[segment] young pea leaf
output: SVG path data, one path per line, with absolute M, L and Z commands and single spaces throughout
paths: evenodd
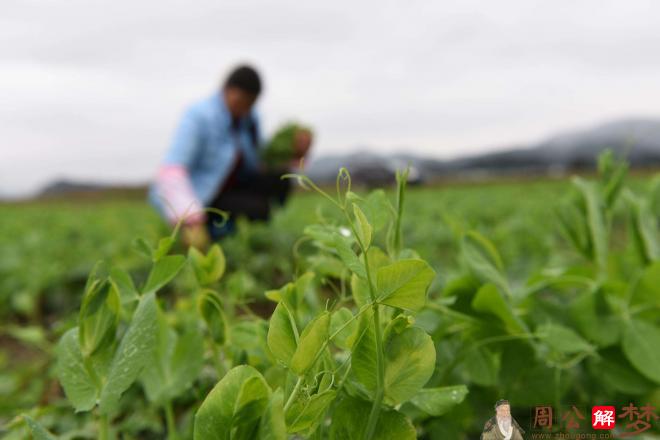
M 610 346 L 617 343 L 621 336 L 621 327 L 620 318 L 613 311 L 606 300 L 606 294 L 601 287 L 594 291 L 589 291 L 579 294 L 569 306 L 569 313 L 580 333 L 585 336 L 587 340 L 602 347 Z M 607 328 L 609 331 L 602 331 L 602 328 Z
M 89 290 L 85 292 L 78 317 L 79 339 L 80 346 L 83 356 L 88 357 L 100 349 L 110 345 L 114 342 L 115 334 L 120 314 L 120 296 L 114 284 L 106 280 L 92 283 Z
M 287 434 L 283 408 L 283 393 L 281 388 L 272 393 L 266 409 L 261 418 L 257 440 L 287 440 Z
M 339 235 L 335 235 L 332 241 L 332 244 L 340 259 L 348 269 L 360 277 L 364 279 L 366 278 L 366 272 L 364 266 L 345 237 Z
M 418 327 L 409 327 L 398 334 L 394 332 L 390 333 L 389 337 L 385 342 L 385 401 L 393 405 L 404 402 L 415 396 L 429 380 L 435 367 L 436 351 L 431 337 Z
M 351 277 L 351 288 L 353 299 L 358 307 L 362 307 L 363 306 L 371 301 L 369 289 L 366 279 L 358 277 L 354 273 Z M 377 273 L 377 270 L 392 263 L 390 259 L 380 248 L 373 246 L 367 252 L 369 263 L 371 273 Z
M 214 342 L 219 345 L 223 345 L 226 341 L 226 321 L 221 301 L 217 293 L 211 290 L 205 290 L 198 296 L 198 310 L 205 322 L 210 335 Z
M 286 414 L 286 423 L 288 433 L 298 433 L 302 431 L 306 431 L 307 436 L 311 435 L 316 428 L 323 420 L 323 415 L 331 403 L 335 400 L 337 393 L 333 390 L 328 390 L 305 399 L 296 401 L 289 409 Z
M 628 190 L 625 195 L 630 207 L 631 219 L 631 226 L 632 234 L 636 248 L 641 257 L 642 261 L 647 264 L 660 259 L 660 236 L 658 235 L 657 220 L 656 216 L 652 212 L 650 206 L 647 200 L 641 199 Z
M 172 236 L 167 236 L 169 237 L 164 237 L 160 239 L 157 246 L 154 250 L 152 255 L 152 259 L 155 263 L 168 254 L 175 242 L 175 238 Z
M 133 243 L 133 247 L 136 252 L 149 259 L 152 259 L 154 251 L 144 238 L 137 238 Z
M 415 395 L 426 383 L 430 378 L 435 367 L 435 348 L 431 337 L 418 327 L 409 327 L 398 333 L 394 331 L 390 332 L 384 341 L 385 369 L 385 402 L 394 405 L 407 401 Z M 377 361 L 375 337 L 373 329 L 373 314 L 363 312 L 358 329 L 358 341 L 354 347 L 351 361 L 352 369 L 356 377 L 369 393 L 373 394 L 377 386 Z
M 599 268 L 604 269 L 607 263 L 608 243 L 608 237 L 603 207 L 604 203 L 594 183 L 586 181 L 578 177 L 573 179 L 573 183 L 580 192 L 583 198 L 586 208 L 587 222 L 592 249 L 592 258 Z
M 214 244 L 209 250 L 205 256 L 194 247 L 190 247 L 188 255 L 196 277 L 201 286 L 208 286 L 218 281 L 224 275 L 226 264 L 225 256 L 221 248 L 218 244 Z
M 298 334 L 295 322 L 284 302 L 280 302 L 275 309 L 270 320 L 267 338 L 268 347 L 276 359 L 289 366 L 291 365 L 291 360 L 295 352 L 298 345 Z
M 463 261 L 468 267 L 473 275 L 483 282 L 491 282 L 498 286 L 505 293 L 510 294 L 510 289 L 505 275 L 501 258 L 495 247 L 491 242 L 476 231 L 469 231 L 462 239 L 460 248 Z
M 111 363 L 106 381 L 100 396 L 99 406 L 102 413 L 107 414 L 115 409 L 122 393 L 136 380 L 145 364 L 152 358 L 156 342 L 156 337 L 158 330 L 158 307 L 153 292 L 142 296 L 142 297 L 129 326 L 116 351 Z
M 110 276 L 111 280 L 115 285 L 119 292 L 121 300 L 121 304 L 125 305 L 139 302 L 139 293 L 129 273 L 122 269 L 116 267 L 111 269 Z
M 97 389 L 94 381 L 89 375 L 85 367 L 79 343 L 78 328 L 76 327 L 66 332 L 60 340 L 56 348 L 57 363 L 56 368 L 56 372 L 67 398 L 71 403 L 77 412 L 90 410 L 95 406 L 97 397 Z
M 330 427 L 330 440 L 363 440 L 368 421 L 372 403 L 351 397 L 346 396 L 334 410 L 332 420 Z M 415 429 L 410 420 L 403 414 L 395 410 L 381 409 L 373 438 L 380 440 L 415 440 L 417 437 Z
M 329 332 L 332 334 L 338 332 L 333 341 L 339 348 L 346 349 L 350 349 L 355 341 L 358 324 L 356 320 L 353 319 L 353 315 L 349 309 L 343 307 L 333 313 L 331 317 L 330 328 Z
M 164 319 L 161 319 L 161 329 L 158 333 L 159 340 L 151 361 L 147 363 L 140 377 L 149 401 L 158 405 L 171 400 L 184 392 L 196 379 L 203 365 L 204 351 L 203 339 L 197 327 L 192 326 L 180 334 L 168 326 Z
M 300 376 L 304 374 L 309 368 L 313 366 L 322 347 L 328 338 L 328 333 L 330 321 L 330 313 L 325 311 L 308 324 L 301 335 L 296 350 L 291 359 L 291 370 Z
M 143 295 L 156 292 L 172 280 L 183 267 L 186 261 L 185 257 L 181 255 L 172 255 L 170 256 L 165 256 L 154 263 L 142 292 Z
M 411 399 L 411 403 L 427 414 L 437 417 L 449 412 L 453 407 L 461 403 L 465 398 L 468 393 L 468 388 L 464 385 L 452 386 L 432 388 L 425 388 L 421 390 Z
M 357 204 L 353 203 L 353 209 L 357 225 L 357 232 L 359 240 L 362 245 L 364 249 L 368 249 L 371 243 L 373 229 L 363 212 Z
M 657 347 L 660 347 L 660 328 L 648 322 L 632 318 L 624 326 L 622 346 L 624 353 L 632 365 L 641 373 L 648 378 L 659 384 L 660 384 L 660 352 Z
M 266 382 L 258 371 L 252 367 L 245 365 L 233 367 L 215 386 L 207 396 L 195 414 L 194 425 L 194 440 L 219 439 L 227 439 L 232 438 L 232 431 L 237 428 L 247 430 L 261 418 L 269 404 L 271 391 Z
M 472 307 L 477 311 L 486 313 L 490 313 L 498 317 L 504 324 L 508 332 L 512 334 L 525 333 L 527 328 L 522 321 L 514 314 L 509 305 L 495 285 L 491 284 L 485 284 L 479 289 L 472 302 Z
M 660 261 L 657 261 L 646 267 L 640 278 L 638 283 L 635 287 L 633 295 L 631 299 L 631 305 L 653 305 L 656 309 L 660 308 L 660 281 Z
M 483 386 L 496 386 L 498 383 L 498 379 L 501 365 L 500 356 L 485 347 L 476 347 L 469 350 L 462 364 L 470 379 L 474 383 Z
M 588 363 L 589 370 L 593 377 L 598 377 L 600 382 L 616 391 L 627 394 L 641 395 L 646 393 L 655 386 L 652 382 L 636 370 L 626 359 L 619 349 L 609 349 L 599 352 L 599 358 L 591 357 Z
M 371 393 L 377 388 L 377 357 L 376 342 L 373 321 L 374 323 L 374 317 L 372 308 L 370 308 L 360 316 L 356 336 L 356 342 L 352 348 L 351 363 L 351 369 L 360 383 Z
M 38 422 L 29 416 L 25 414 L 21 415 L 21 416 L 29 427 L 33 440 L 56 440 L 56 437 L 45 428 Z
M 424 260 L 410 260 L 401 260 L 387 266 L 382 267 L 377 271 L 376 278 L 376 287 L 378 302 L 391 306 L 411 311 L 418 311 L 424 306 L 426 299 L 426 293 L 429 286 L 435 276 L 435 272 Z
M 568 354 L 584 352 L 593 352 L 594 348 L 583 339 L 573 330 L 557 323 L 547 323 L 537 327 L 536 331 L 536 335 L 542 340 L 554 351 L 563 354 Z

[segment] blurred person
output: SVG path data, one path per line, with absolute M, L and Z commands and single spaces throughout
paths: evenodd
M 496 402 L 495 407 L 496 415 L 487 421 L 485 425 L 481 436 L 481 440 L 523 440 L 524 431 L 515 420 L 512 416 L 510 410 L 510 403 L 506 400 L 500 400 Z
M 250 66 L 242 65 L 237 67 L 228 75 L 219 91 L 189 107 L 184 114 L 167 154 L 150 189 L 150 199 L 171 225 L 183 220 L 183 238 L 187 245 L 203 248 L 212 240 L 216 240 L 233 232 L 235 217 L 244 216 L 251 220 L 268 220 L 272 203 L 284 203 L 290 191 L 291 182 L 280 178 L 282 174 L 302 160 L 309 150 L 312 142 L 311 131 L 304 129 L 297 130 L 292 141 L 292 162 L 287 164 L 269 164 L 263 160 L 260 151 L 263 147 L 259 117 L 253 108 L 262 90 L 262 81 L 256 70 Z M 230 213 L 230 219 L 220 227 L 221 219 L 219 215 L 203 209 L 214 208 Z

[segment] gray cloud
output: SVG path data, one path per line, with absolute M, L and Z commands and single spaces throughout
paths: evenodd
M 630 114 L 659 115 L 660 73 L 660 31 L 654 19 L 660 12 L 660 4 L 654 1 L 607 2 L 588 0 L 578 2 L 512 1 L 489 2 L 456 0 L 440 2 L 306 2 L 145 1 L 140 2 L 73 0 L 63 2 L 4 0 L 0 28 L 0 193 L 24 193 L 57 176 L 106 180 L 143 181 L 149 178 L 160 160 L 181 110 L 190 102 L 213 91 L 223 73 L 237 61 L 250 60 L 262 69 L 268 86 L 260 105 L 268 129 L 293 116 L 311 122 L 319 131 L 315 155 L 348 150 L 357 145 L 388 151 L 406 147 L 421 153 L 447 157 L 535 139 L 557 130 Z

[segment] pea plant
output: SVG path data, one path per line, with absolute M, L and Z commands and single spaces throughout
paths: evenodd
M 405 174 L 399 175 L 396 208 L 389 204 L 383 193 L 376 193 L 366 200 L 351 192 L 350 175 L 343 169 L 337 178 L 337 196 L 332 197 L 304 176 L 292 176 L 327 199 L 344 220 L 343 225 L 325 224 L 309 226 L 304 233 L 320 252 L 309 258 L 317 269 L 336 272 L 342 288 L 319 309 L 317 300 L 308 298 L 309 284 L 316 274 L 307 273 L 279 289 L 267 292 L 267 297 L 277 303 L 268 325 L 267 346 L 279 377 L 269 380 L 251 366 L 235 366 L 210 392 L 195 415 L 194 438 L 286 438 L 291 434 L 309 438 L 372 439 L 416 438 L 416 431 L 408 417 L 396 409 L 407 401 L 432 414 L 441 412 L 460 400 L 455 388 L 424 388 L 435 368 L 435 346 L 429 335 L 414 324 L 414 314 L 424 306 L 428 289 L 436 273 L 411 250 L 402 249 L 400 226 L 404 198 Z M 389 225 L 387 253 L 373 242 L 385 223 Z M 383 214 L 387 218 L 376 228 L 377 216 Z
M 301 274 L 284 286 L 265 292 L 265 297 L 275 305 L 271 317 L 264 320 L 226 291 L 234 285 L 224 281 L 225 255 L 217 243 L 204 253 L 191 247 L 187 255 L 171 255 L 179 228 L 154 246 L 140 239 L 136 248 L 152 262 L 151 271 L 139 289 L 129 273 L 100 263 L 88 277 L 76 326 L 63 335 L 57 347 L 57 374 L 68 400 L 77 412 L 90 412 L 95 422 L 88 435 L 106 440 L 121 435 L 127 414 L 138 406 L 133 399 L 144 401 L 163 418 L 168 439 L 245 439 L 328 438 L 337 439 L 414 439 L 418 434 L 409 416 L 400 410 L 404 404 L 430 415 L 441 415 L 463 400 L 468 390 L 463 386 L 425 387 L 436 367 L 436 348 L 430 335 L 415 324 L 415 316 L 425 305 L 428 290 L 435 277 L 435 271 L 411 249 L 404 248 L 401 228 L 407 174 L 398 173 L 396 198 L 393 205 L 382 190 L 362 198 L 352 191 L 350 176 L 343 168 L 338 175 L 335 197 L 330 195 L 304 176 L 288 175 L 325 197 L 334 211 L 334 215 L 306 228 L 300 245 L 309 248 L 301 262 Z M 49 433 L 29 416 L 24 417 L 35 438 L 51 438 Z M 185 290 L 174 298 L 166 286 L 174 281 Z

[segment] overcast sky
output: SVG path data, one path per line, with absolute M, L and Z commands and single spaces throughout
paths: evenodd
M 359 145 L 382 151 L 408 151 L 447 158 L 537 140 L 555 132 L 627 116 L 660 116 L 660 1 L 463 1 L 336 1 L 329 2 L 112 0 L 2 0 L 0 19 L 0 194 L 24 194 L 57 177 L 110 181 L 139 182 L 149 180 L 162 157 L 182 110 L 190 103 L 213 92 L 225 72 L 239 60 L 256 64 L 265 78 L 266 91 L 259 104 L 267 132 L 290 117 L 300 119 L 316 127 L 315 156 L 349 151 Z

